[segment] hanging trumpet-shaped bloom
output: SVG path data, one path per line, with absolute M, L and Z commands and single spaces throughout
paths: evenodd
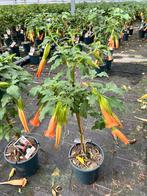
M 57 123 L 57 121 L 55 117 L 56 116 L 52 116 L 52 117 L 49 122 L 48 127 L 49 128 L 45 131 L 44 132 L 44 136 L 51 138 L 55 136 L 55 131 Z
M 108 44 L 109 48 L 114 49 L 115 45 L 113 38 L 110 37 L 108 41 Z
M 116 141 L 117 137 L 118 138 L 124 143 L 127 145 L 128 143 L 129 145 L 129 141 L 127 137 L 119 130 L 115 128 L 113 128 L 112 131 L 112 135 Z
M 61 138 L 62 126 L 60 123 L 58 123 L 56 129 L 56 139 L 55 146 L 58 146 L 60 143 Z
M 42 72 L 45 66 L 46 62 L 46 60 L 45 59 L 41 59 L 41 61 L 40 61 L 38 69 L 36 75 L 37 78 L 40 78 Z
M 119 47 L 119 41 L 117 37 L 115 40 L 115 48 L 118 49 Z
M 40 124 L 40 119 L 39 121 L 40 114 L 40 110 L 38 110 L 35 114 L 34 118 L 30 120 L 30 124 L 35 127 L 38 127 Z
M 121 127 L 121 128 L 123 127 L 120 121 L 116 115 L 117 114 L 113 113 L 111 108 L 106 98 L 97 92 L 97 90 L 93 89 L 93 93 L 98 96 L 98 100 L 102 115 L 103 115 L 104 121 L 107 129 L 108 128 L 117 127 Z
M 49 54 L 50 51 L 50 47 L 51 48 L 49 44 L 48 43 L 45 47 L 44 51 L 43 56 L 39 64 L 38 71 L 37 69 L 36 77 L 40 78 L 42 72 L 44 68 L 47 61 L 47 58 Z
M 123 128 L 121 127 L 123 127 L 120 121 L 116 115 L 114 114 L 116 113 L 111 112 L 107 112 L 103 107 L 101 110 L 104 120 L 106 127 L 107 128 L 111 128 L 115 126 Z
M 22 109 L 18 108 L 18 114 L 21 122 L 24 128 L 24 130 L 27 134 L 29 132 L 29 128 L 28 125 L 24 111 Z
M 21 98 L 17 100 L 19 101 L 17 103 L 18 109 L 18 114 L 21 122 L 24 128 L 24 130 L 27 134 L 29 131 L 29 129 L 25 114 L 23 108 L 23 103 Z

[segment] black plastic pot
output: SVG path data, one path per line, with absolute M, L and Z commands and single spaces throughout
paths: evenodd
M 69 159 L 69 160 L 73 170 L 73 172 L 76 178 L 81 184 L 85 184 L 86 185 L 91 184 L 95 182 L 97 180 L 100 166 L 99 164 L 96 168 L 88 170 L 81 169 L 75 166 L 72 162 L 70 158 Z M 98 145 L 92 142 L 93 146 L 94 145 L 99 149 L 101 154 L 103 158 L 104 161 L 104 153 L 101 147 Z M 71 152 L 74 147 L 75 145 L 79 145 L 81 144 L 76 144 L 73 146 L 72 146 L 69 152 L 69 157 L 71 156 Z M 90 143 L 91 143 L 91 142 L 87 142 Z
M 36 142 L 38 146 L 37 147 L 36 153 L 29 159 L 21 162 L 14 162 L 16 163 L 9 161 L 11 160 L 8 160 L 5 154 L 6 154 L 7 147 L 14 141 L 11 141 L 6 147 L 4 151 L 4 157 L 7 162 L 14 168 L 16 168 L 16 170 L 21 177 L 24 177 L 31 176 L 36 173 L 36 172 L 39 167 L 38 156 L 39 145 L 38 141 L 34 138 L 35 137 L 29 136 L 29 138 L 34 139 Z
M 35 55 L 31 56 L 30 54 L 30 64 L 34 65 L 38 65 L 40 60 L 40 55 Z
M 28 54 L 30 51 L 31 43 L 29 42 L 25 43 L 23 43 L 23 46 L 25 54 Z
M 24 34 L 22 33 L 20 33 L 20 41 L 23 42 L 24 42 L 25 38 Z
M 8 47 L 11 45 L 12 41 L 12 39 L 11 38 L 7 38 L 5 41 L 5 43 L 7 46 Z
M 140 39 L 144 38 L 145 34 L 145 31 L 143 30 L 139 30 L 139 37 Z
M 92 43 L 93 43 L 94 37 L 94 36 L 90 37 L 85 37 L 84 39 L 84 43 L 88 45 Z
M 129 35 L 133 35 L 133 29 L 129 29 Z
M 128 41 L 128 35 L 129 34 L 125 33 L 124 32 L 123 41 Z
M 19 47 L 20 46 L 13 46 L 15 47 L 11 47 L 11 51 L 13 54 L 17 54 L 15 55 L 19 57 L 20 56 Z
M 109 70 L 107 71 L 111 70 L 112 61 L 114 60 L 108 61 L 107 59 L 105 62 L 105 66 L 106 70 Z
M 30 56 L 28 55 L 14 62 L 15 64 L 19 66 L 23 66 L 30 63 Z
M 35 42 L 35 46 L 38 47 L 42 42 L 42 40 L 36 39 Z

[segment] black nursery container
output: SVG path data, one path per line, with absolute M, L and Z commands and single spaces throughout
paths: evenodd
M 133 29 L 129 29 L 129 35 L 133 35 Z
M 40 55 L 30 55 L 30 64 L 34 65 L 38 65 L 40 60 Z
M 140 31 L 139 29 L 139 37 L 140 39 L 144 38 L 145 34 L 145 31 L 141 29 Z
M 73 172 L 75 176 L 79 183 L 80 182 L 82 184 L 88 185 L 93 183 L 97 180 L 99 172 L 100 165 L 99 164 L 96 168 L 88 170 L 81 169 L 77 167 L 72 163 L 71 159 L 69 159 L 71 165 L 73 170 Z M 94 143 L 91 144 L 95 145 L 100 151 L 101 156 L 102 155 L 104 161 L 104 153 L 101 147 Z M 69 157 L 71 156 L 71 152 L 74 147 L 75 145 L 79 145 L 81 144 L 76 144 L 73 146 L 72 146 L 69 152 Z M 101 165 L 103 162 L 102 160 L 102 162 Z M 90 143 L 89 141 L 88 143 Z
M 24 177 L 30 176 L 34 175 L 39 167 L 38 156 L 39 144 L 38 142 L 34 137 L 30 136 L 28 137 L 35 140 L 37 145 L 37 149 L 35 153 L 32 157 L 27 160 L 19 162 L 15 162 L 15 163 L 9 160 L 9 158 L 8 160 L 6 156 L 7 148 L 13 141 L 10 142 L 6 147 L 4 151 L 4 157 L 7 162 L 14 168 L 16 168 L 17 173 L 18 171 L 19 176 Z
M 12 41 L 12 39 L 11 38 L 7 38 L 6 40 L 5 38 L 5 43 L 7 46 L 8 47 L 11 45 Z
M 30 51 L 31 43 L 29 42 L 25 42 L 27 43 L 23 43 L 23 46 L 25 54 L 28 54 Z
M 13 46 L 15 47 L 11 47 L 11 51 L 13 54 L 17 54 L 15 55 L 19 57 L 20 55 L 19 46 Z
M 125 32 L 123 37 L 123 41 L 128 41 L 128 33 Z
M 91 36 L 87 37 L 84 37 L 84 43 L 88 45 L 92 43 L 93 43 L 94 39 L 94 36 L 89 37 Z

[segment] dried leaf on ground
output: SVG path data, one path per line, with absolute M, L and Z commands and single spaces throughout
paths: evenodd
M 20 178 L 22 179 L 9 180 L 11 181 L 0 182 L 0 185 L 5 185 L 6 184 L 10 185 L 19 186 L 25 187 L 27 183 L 27 179 L 25 178 Z
M 76 155 L 76 159 L 82 164 L 84 164 L 84 162 L 85 162 L 83 157 L 77 156 Z
M 57 168 L 56 167 L 51 175 L 52 176 L 60 176 L 60 170 Z
M 8 180 L 10 180 L 14 175 L 16 171 L 16 169 L 14 168 L 12 168 L 9 174 Z

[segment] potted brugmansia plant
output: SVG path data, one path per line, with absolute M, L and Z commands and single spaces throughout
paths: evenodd
M 38 147 L 38 143 L 36 139 L 26 135 L 26 137 L 30 143 L 29 144 L 31 150 L 31 146 L 35 146 L 35 149 L 33 153 L 30 157 L 26 159 L 25 155 L 25 151 L 16 148 L 21 145 L 14 146 L 21 134 L 20 128 L 17 127 L 16 120 L 17 116 L 18 116 L 23 126 L 24 133 L 27 134 L 29 133 L 29 129 L 26 117 L 25 118 L 24 106 L 22 98 L 21 93 L 25 91 L 27 92 L 27 85 L 31 82 L 32 78 L 30 74 L 22 68 L 18 66 L 16 66 L 13 62 L 14 55 L 9 55 L 8 53 L 4 53 L 4 54 L 0 56 L 0 140 L 5 138 L 8 142 L 12 136 L 13 140 L 7 145 L 4 151 L 4 156 L 6 161 L 10 164 L 23 176 L 30 175 L 37 171 L 38 165 L 37 157 Z
M 47 63 L 51 64 L 50 72 L 61 66 L 61 71 L 53 78 L 50 77 L 46 78 L 42 85 L 37 86 L 31 89 L 31 96 L 38 96 L 38 108 L 36 113 L 30 122 L 34 126 L 39 126 L 41 121 L 48 115 L 51 116 L 47 130 L 43 131 L 45 136 L 51 138 L 55 138 L 55 147 L 57 147 L 60 143 L 63 127 L 68 123 L 68 117 L 72 115 L 76 117 L 78 128 L 79 130 L 80 142 L 72 146 L 72 147 L 69 151 L 69 157 L 70 163 L 78 180 L 84 184 L 90 184 L 95 182 L 98 176 L 98 170 L 104 159 L 104 154 L 102 149 L 99 145 L 92 142 L 86 142 L 84 134 L 85 131 L 83 126 L 82 119 L 91 116 L 95 118 L 95 128 L 104 127 L 110 128 L 112 130 L 112 134 L 115 139 L 118 138 L 126 144 L 130 144 L 128 138 L 117 128 L 122 128 L 123 126 L 111 107 L 113 101 L 113 97 L 108 97 L 106 92 L 121 93 L 114 83 L 104 85 L 97 82 L 91 82 L 96 73 L 94 70 L 99 65 L 94 61 L 93 51 L 89 50 L 86 52 L 79 49 L 74 43 L 69 41 L 70 44 L 62 45 L 57 45 L 57 50 Z M 115 98 L 115 106 L 121 105 L 116 100 Z M 83 82 L 83 77 L 87 78 L 87 82 Z M 81 75 L 81 80 L 76 76 Z

